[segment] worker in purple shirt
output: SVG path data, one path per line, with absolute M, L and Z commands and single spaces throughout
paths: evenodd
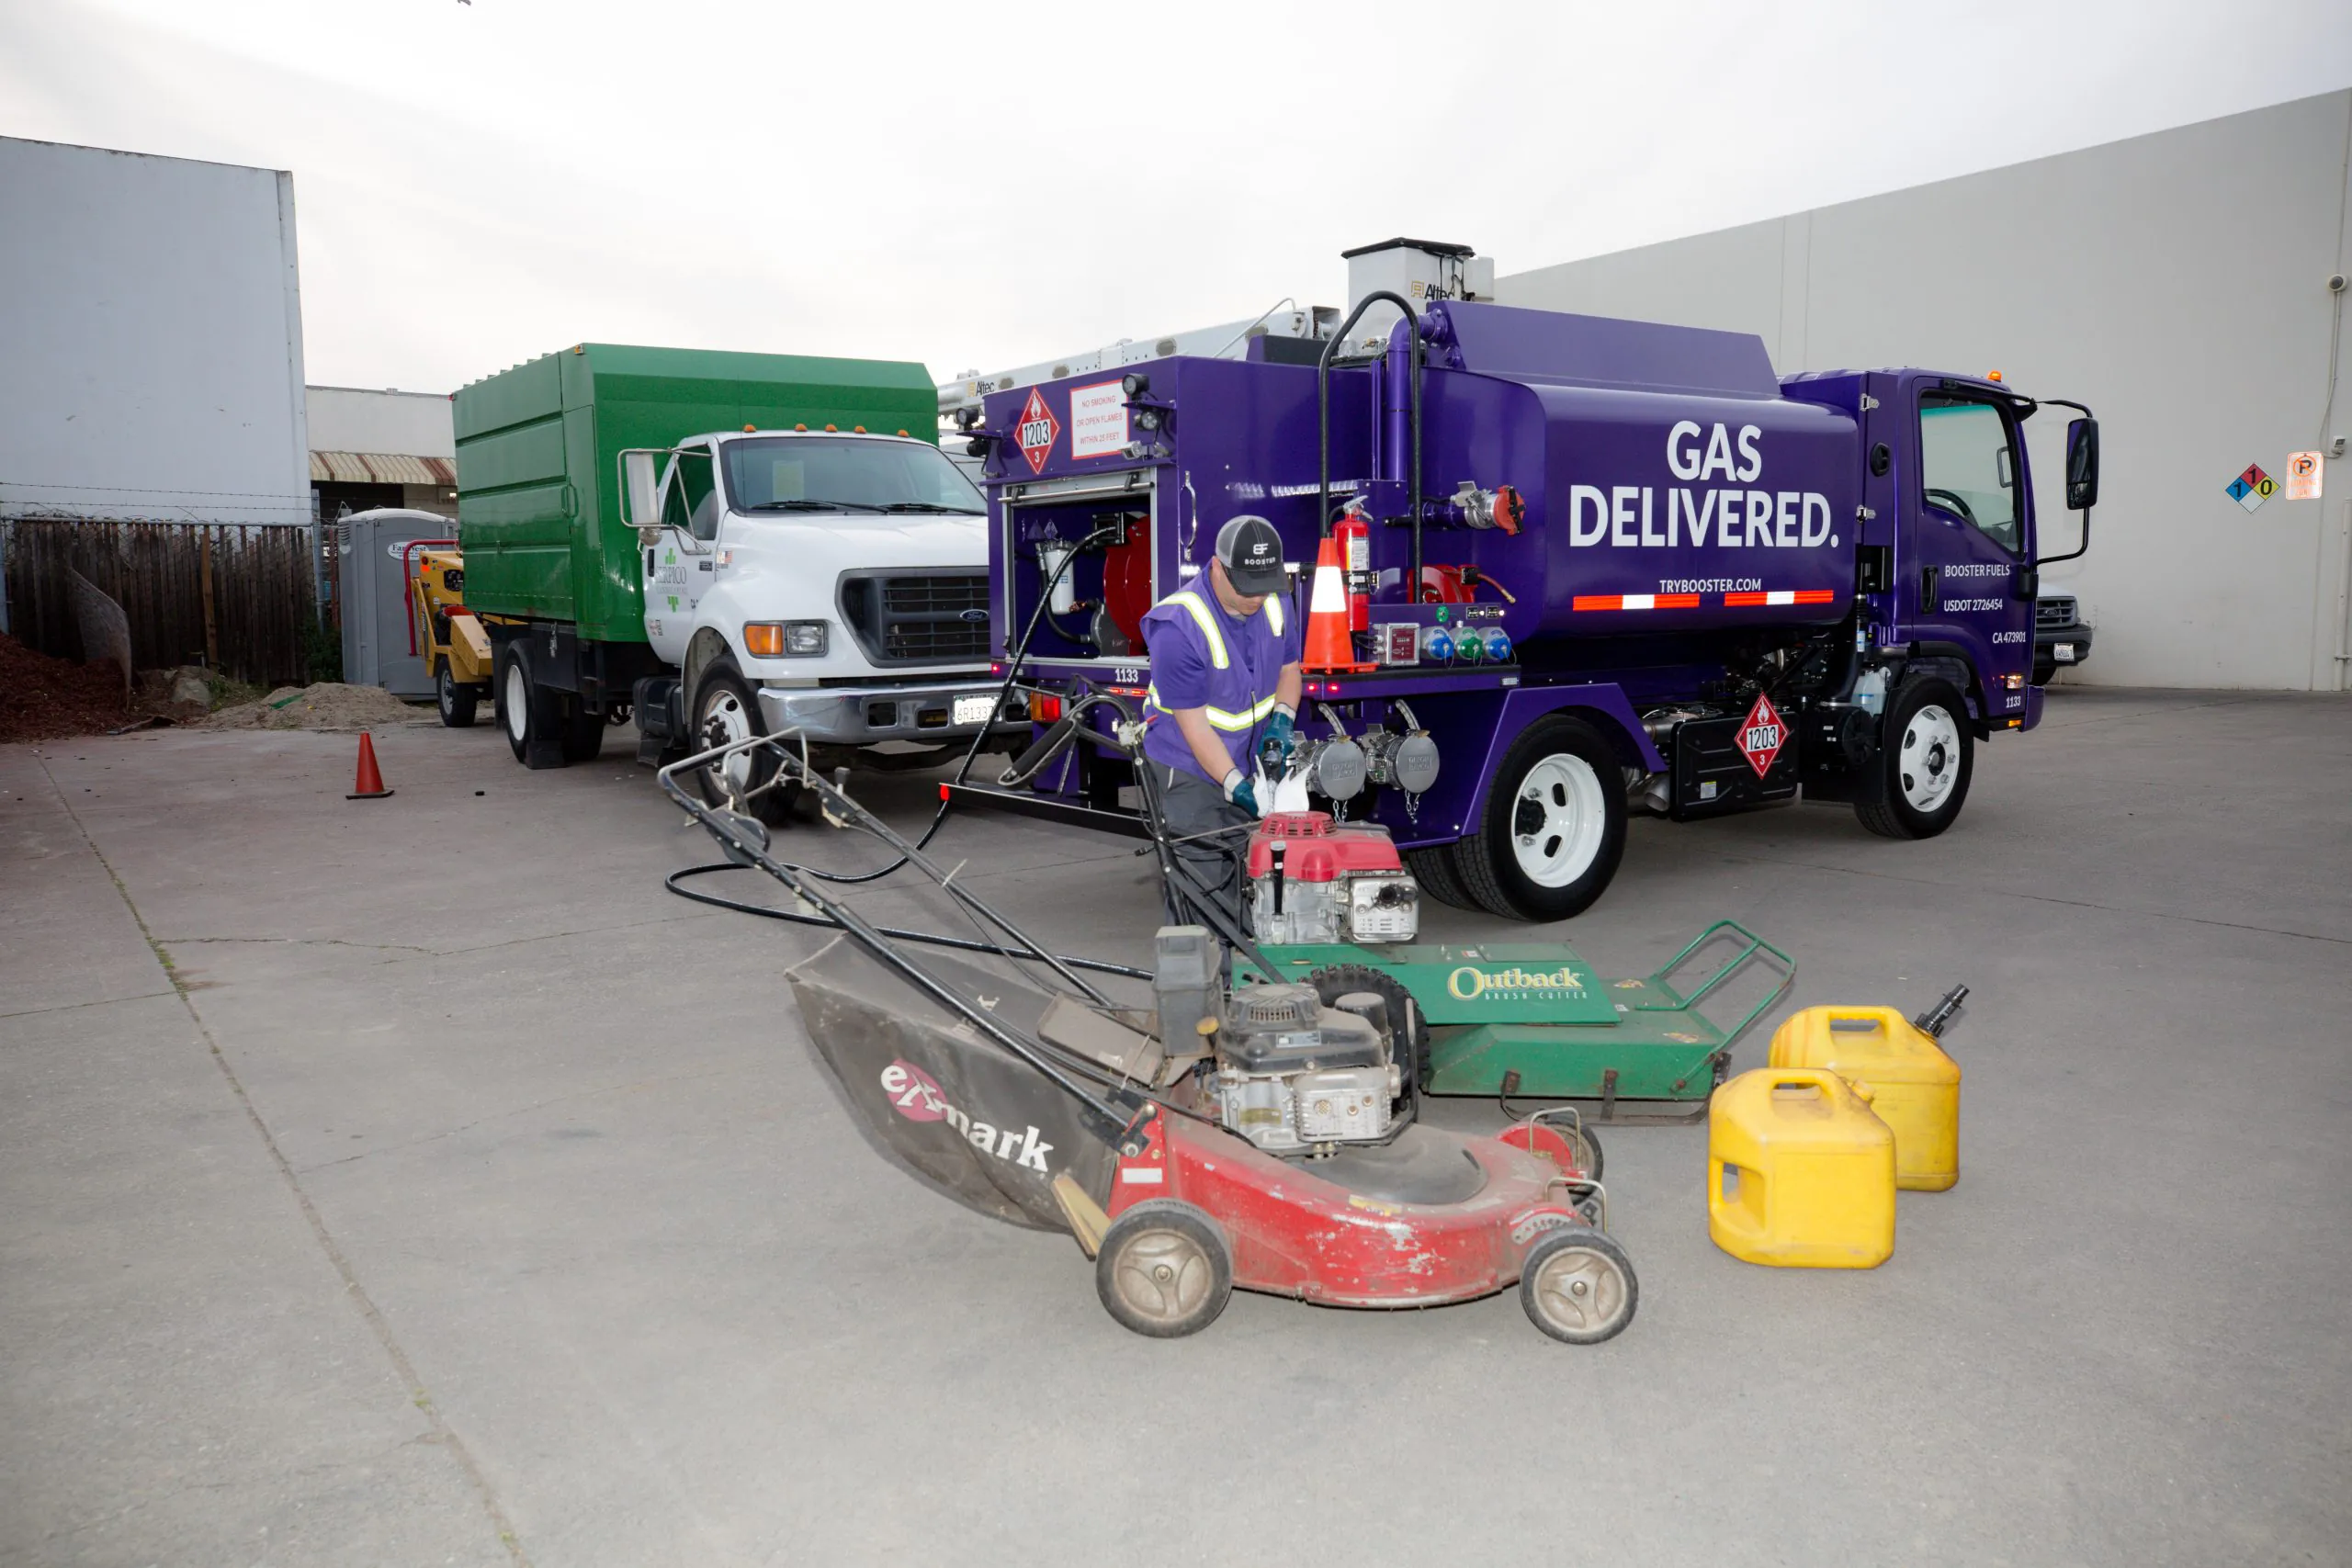
M 1251 824 L 1263 811 L 1252 784 L 1261 750 L 1272 751 L 1277 773 L 1289 761 L 1302 682 L 1303 627 L 1287 594 L 1288 581 L 1280 535 L 1263 517 L 1244 514 L 1227 521 L 1217 536 L 1214 558 L 1194 582 L 1160 601 L 1141 621 L 1151 665 L 1143 765 L 1154 769 L 1168 833 L 1181 840 L 1175 853 L 1238 925 L 1242 919 L 1240 872 L 1232 852 L 1242 848 L 1240 833 L 1204 840 L 1196 836 Z M 1171 922 L 1191 922 L 1171 895 L 1168 901 Z

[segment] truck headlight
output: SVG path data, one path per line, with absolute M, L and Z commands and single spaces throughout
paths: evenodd
M 742 636 L 747 653 L 756 657 L 823 657 L 829 646 L 829 622 L 820 620 L 746 624 Z

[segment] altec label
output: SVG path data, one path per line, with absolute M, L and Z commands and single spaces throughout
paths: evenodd
M 1040 1140 L 1039 1130 L 1033 1124 L 1019 1132 L 974 1120 L 965 1111 L 948 1102 L 936 1080 L 922 1069 L 900 1058 L 882 1069 L 877 1079 L 894 1110 L 904 1118 L 917 1122 L 945 1122 L 976 1148 L 1001 1161 L 1048 1175 L 1045 1158 L 1055 1145 Z
M 1041 472 L 1060 432 L 1060 426 L 1038 389 L 1033 388 L 1024 405 L 1018 427 L 1019 446 L 1034 474 Z
M 1785 723 L 1767 695 L 1760 694 L 1737 734 L 1737 745 L 1760 778 L 1765 777 L 1786 739 Z

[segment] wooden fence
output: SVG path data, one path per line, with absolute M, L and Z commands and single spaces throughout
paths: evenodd
M 266 685 L 302 682 L 334 673 L 310 666 L 326 660 L 317 615 L 312 530 L 307 526 L 40 520 L 5 522 L 6 585 L 11 632 L 20 642 L 55 657 L 83 659 L 70 573 L 76 571 L 121 604 L 128 619 L 134 661 L 139 670 L 201 662 L 242 680 Z

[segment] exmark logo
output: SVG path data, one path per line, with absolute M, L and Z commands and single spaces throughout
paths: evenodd
M 1819 492 L 1745 488 L 1764 475 L 1761 426 L 1713 424 L 1711 430 L 1689 420 L 1672 425 L 1666 441 L 1667 464 L 1675 479 L 1694 482 L 1679 486 L 1576 484 L 1569 488 L 1569 543 L 1574 547 L 1747 549 L 1838 547 L 1829 500 Z
M 1024 405 L 1018 426 L 1018 444 L 1034 474 L 1041 472 L 1059 434 L 1060 426 L 1038 389 L 1033 388 Z
M 900 1059 L 883 1068 L 877 1078 L 895 1111 L 908 1120 L 920 1122 L 945 1122 L 981 1152 L 1020 1167 L 1048 1175 L 1045 1157 L 1055 1146 L 1040 1140 L 1039 1130 L 1032 1124 L 1020 1132 L 973 1120 L 966 1112 L 947 1101 L 936 1080 L 922 1069 Z
M 1765 694 L 1760 694 L 1737 734 L 1737 746 L 1759 777 L 1765 777 L 1786 739 L 1784 720 Z

